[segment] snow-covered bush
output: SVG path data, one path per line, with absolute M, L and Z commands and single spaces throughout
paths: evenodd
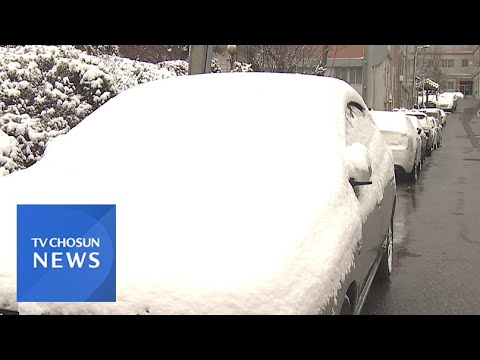
M 119 46 L 117 45 L 75 45 L 76 48 L 80 50 L 84 51 L 88 54 L 97 56 L 106 55 L 119 55 Z
M 99 58 L 99 64 L 102 69 L 112 76 L 116 91 L 121 92 L 129 88 L 145 82 L 181 75 L 185 75 L 188 74 L 188 63 L 184 61 L 169 61 L 157 64 L 141 62 L 125 58 L 114 56 L 103 56 Z
M 170 61 L 166 61 L 159 63 L 159 66 L 164 69 L 166 69 L 170 72 L 174 72 L 177 76 L 186 75 L 188 75 L 189 68 L 188 67 L 188 62 L 183 60 L 168 60 Z
M 325 76 L 326 71 L 327 69 L 320 65 L 318 65 L 315 69 L 313 73 L 311 74 L 318 76 Z
M 213 58 L 211 62 L 211 73 L 221 73 L 221 68 L 218 63 L 218 59 Z
M 245 63 L 236 61 L 234 63 L 234 68 L 230 71 L 235 72 L 253 72 L 252 66 L 253 65 Z
M 72 46 L 52 46 L 35 45 L 31 46 L 0 47 L 0 176 L 30 166 L 42 157 L 49 140 L 61 134 L 65 134 L 92 112 L 122 91 L 141 83 L 173 76 L 188 74 L 188 64 L 184 61 L 173 61 L 157 64 L 143 63 L 111 55 L 93 56 Z M 115 53 L 115 49 L 108 49 L 96 46 L 97 53 Z M 90 52 L 95 52 L 93 46 Z

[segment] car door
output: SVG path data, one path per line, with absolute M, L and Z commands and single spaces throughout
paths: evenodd
M 406 128 L 407 128 L 407 134 L 411 139 L 412 137 L 412 142 L 414 146 L 414 151 L 415 161 L 417 164 L 420 162 L 421 142 L 422 141 L 420 136 L 413 125 L 405 115 L 405 120 L 404 120 Z
M 367 209 L 368 215 L 363 225 L 362 234 L 362 239 L 358 245 L 355 263 L 356 271 L 360 274 L 359 279 L 360 280 L 359 287 L 360 294 L 366 290 L 367 280 L 374 275 L 373 271 L 373 267 L 383 242 L 383 219 L 381 209 L 382 204 L 381 201 Z M 349 103 L 346 110 L 346 144 L 347 146 L 357 143 L 363 144 L 371 153 L 370 149 L 375 131 L 378 131 L 369 114 L 367 115 L 368 110 L 359 104 L 355 103 Z M 354 190 L 361 207 L 368 207 L 371 189 L 368 189 L 371 185 L 356 187 Z M 376 167 L 374 161 L 370 161 L 372 165 L 372 176 L 381 170 Z

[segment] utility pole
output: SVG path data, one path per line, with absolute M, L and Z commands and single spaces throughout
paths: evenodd
M 416 57 L 419 49 L 425 49 L 429 47 L 429 45 L 425 45 L 421 46 L 416 46 L 413 58 L 413 72 L 412 91 L 412 97 L 413 105 L 416 105 L 418 102 L 418 94 L 416 90 Z
M 211 64 L 213 52 L 213 45 L 190 45 L 189 54 L 189 75 L 209 73 L 211 72 Z

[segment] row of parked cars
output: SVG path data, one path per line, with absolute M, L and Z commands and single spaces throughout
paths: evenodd
M 439 148 L 442 144 L 442 128 L 446 126 L 447 118 L 445 111 L 438 108 L 423 108 L 421 109 L 395 109 L 392 111 L 372 111 L 371 113 L 376 124 L 382 133 L 387 144 L 392 151 L 394 157 L 395 169 L 398 174 L 403 175 L 408 179 L 415 182 L 423 164 L 427 157 L 431 156 L 433 151 Z

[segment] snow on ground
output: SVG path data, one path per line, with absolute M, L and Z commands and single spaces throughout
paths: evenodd
M 25 170 L 0 178 L 0 185 L 5 190 L 0 207 L 2 226 L 0 261 L 0 305 L 19 308 L 22 313 L 53 313 L 142 314 L 146 312 L 164 314 L 316 314 L 334 297 L 353 262 L 353 250 L 361 234 L 361 220 L 371 209 L 361 208 L 346 176 L 344 153 L 345 146 L 345 106 L 351 100 L 363 103 L 359 95 L 343 81 L 330 78 L 298 75 L 256 73 L 244 74 L 231 73 L 182 77 L 146 83 L 123 92 L 95 111 L 67 134 L 52 140 L 42 160 Z M 117 303 L 15 303 L 16 229 L 15 207 L 19 203 L 115 203 L 117 207 Z M 365 187 L 372 204 L 390 178 L 390 169 L 380 170 L 391 154 L 383 147 L 369 149 L 372 162 L 374 186 Z M 217 99 L 215 110 L 207 106 L 214 91 Z M 224 92 L 217 92 L 218 88 L 229 88 Z M 241 97 L 243 106 L 236 106 Z

